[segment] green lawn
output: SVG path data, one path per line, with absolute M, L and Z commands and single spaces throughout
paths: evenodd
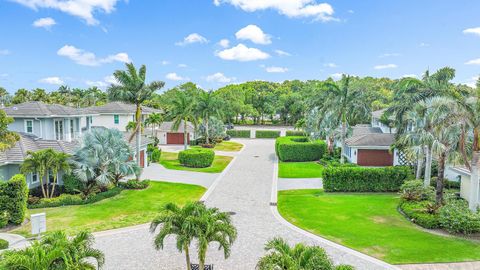
M 174 202 L 180 204 L 184 204 L 189 201 L 195 201 L 199 199 L 205 191 L 203 187 L 192 185 L 161 182 L 155 182 L 151 181 L 149 188 L 142 190 L 125 190 L 116 196 L 93 204 L 40 209 L 33 209 L 28 211 L 27 217 L 34 213 L 45 212 L 47 219 L 47 231 L 60 230 L 65 230 L 68 234 L 73 234 L 81 230 L 86 229 L 93 231 L 99 231 L 123 227 L 150 222 L 157 214 L 162 205 L 169 202 Z M 26 236 L 30 234 L 30 222 L 12 231 Z
M 459 238 L 439 236 L 423 231 L 412 224 L 397 212 L 398 196 L 393 194 L 347 194 L 343 193 L 337 194 L 325 193 L 320 190 L 293 190 L 279 192 L 279 199 L 278 208 L 283 217 L 297 226 L 341 244 L 394 264 L 411 263 L 442 262 L 451 262 L 480 260 L 480 242 L 467 240 Z
M 190 171 L 210 173 L 219 173 L 223 171 L 233 158 L 234 157 L 216 155 L 212 164 L 210 167 L 202 168 L 192 168 L 183 166 L 179 163 L 178 158 L 178 153 L 168 152 L 162 152 L 161 157 L 160 164 L 164 166 L 164 167 L 168 169 L 179 170 Z
M 279 177 L 282 178 L 318 178 L 322 177 L 323 166 L 314 161 L 310 162 L 285 162 L 279 161 Z
M 231 152 L 235 152 L 239 151 L 243 148 L 243 144 L 231 141 L 223 141 L 223 142 L 216 144 L 213 150 L 220 151 Z M 191 148 L 201 148 L 201 146 L 194 146 Z

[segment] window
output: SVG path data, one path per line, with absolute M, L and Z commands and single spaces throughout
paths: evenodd
M 56 120 L 54 121 L 55 129 L 55 136 L 56 140 L 63 140 L 63 132 L 64 134 L 63 125 L 63 120 Z
M 34 183 L 38 181 L 39 180 L 38 177 L 37 173 L 32 173 L 32 181 L 30 182 Z
M 26 120 L 25 123 L 25 132 L 28 133 L 33 133 L 33 120 Z
M 114 124 L 119 124 L 119 115 L 114 115 Z
M 74 135 L 74 131 L 75 129 L 74 126 L 74 121 L 72 118 L 70 121 L 70 130 L 71 136 L 73 139 Z
M 48 172 L 48 178 L 50 183 L 53 183 L 54 181 L 54 174 L 50 169 Z

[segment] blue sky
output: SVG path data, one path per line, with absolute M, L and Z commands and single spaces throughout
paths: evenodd
M 343 73 L 366 76 L 399 78 L 403 76 L 420 76 L 427 69 L 433 70 L 445 66 L 451 66 L 457 70 L 456 82 L 471 84 L 480 72 L 480 1 L 412 0 L 385 1 L 381 0 L 347 1 L 283 0 L 172 0 L 150 1 L 128 0 L 0 0 L 0 85 L 13 93 L 16 89 L 41 87 L 50 90 L 57 89 L 60 84 L 83 88 L 94 85 L 104 88 L 110 83 L 113 71 L 123 67 L 125 61 L 133 61 L 136 65 L 147 64 L 148 80 L 164 80 L 168 88 L 187 81 L 192 81 L 207 89 L 215 89 L 229 83 L 237 83 L 257 79 L 275 81 L 291 79 L 323 79 Z

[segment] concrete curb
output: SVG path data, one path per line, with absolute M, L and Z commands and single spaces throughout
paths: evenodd
M 278 160 L 279 159 L 275 158 L 274 163 L 274 168 L 272 188 L 272 193 L 271 197 L 270 206 L 273 216 L 281 223 L 292 230 L 297 232 L 307 237 L 341 251 L 369 262 L 377 266 L 385 269 L 400 270 L 400 268 L 355 250 L 349 248 L 331 241 L 309 232 L 302 229 L 292 224 L 283 218 L 278 211 L 277 207 L 278 199 L 277 195 L 278 175 Z

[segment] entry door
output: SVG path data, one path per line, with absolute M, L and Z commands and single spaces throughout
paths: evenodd
M 55 136 L 56 140 L 64 140 L 64 133 L 63 120 L 56 120 L 54 121 L 55 131 Z

